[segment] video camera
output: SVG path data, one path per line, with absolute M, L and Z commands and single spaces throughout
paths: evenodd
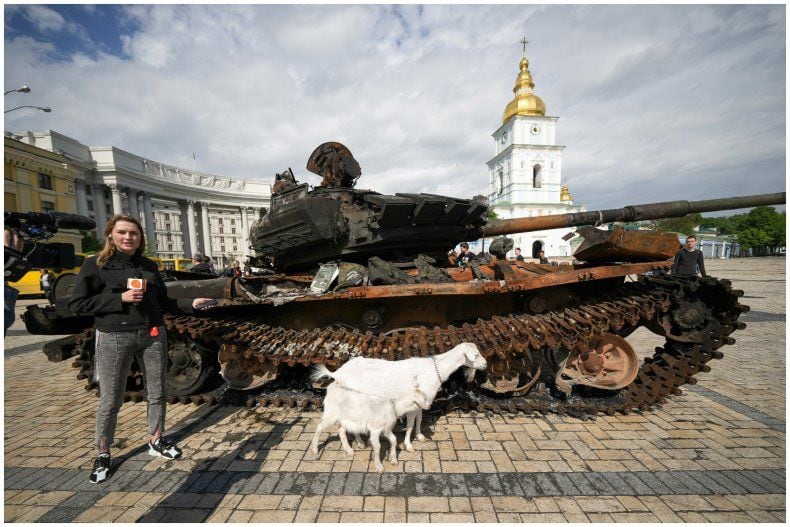
M 75 253 L 73 244 L 67 243 L 46 243 L 60 228 L 86 230 L 90 230 L 96 227 L 95 222 L 90 218 L 78 215 L 51 211 L 53 212 L 30 212 L 26 213 L 10 212 L 4 212 L 4 227 L 18 232 L 24 241 L 24 246 L 21 252 L 8 246 L 4 246 L 4 256 L 5 260 L 4 279 L 11 282 L 18 281 L 32 268 L 75 268 Z

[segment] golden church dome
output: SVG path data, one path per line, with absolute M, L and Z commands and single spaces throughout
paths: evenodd
M 503 123 L 507 122 L 510 118 L 516 115 L 537 116 L 544 116 L 546 112 L 545 102 L 531 91 L 534 86 L 531 74 L 528 69 L 529 61 L 523 56 L 519 65 L 520 71 L 517 77 L 513 91 L 515 95 L 514 99 L 507 105 L 503 115 Z
M 572 201 L 572 197 L 570 193 L 569 192 L 567 185 L 563 185 L 561 188 L 561 192 L 560 201 L 563 202 L 568 202 Z

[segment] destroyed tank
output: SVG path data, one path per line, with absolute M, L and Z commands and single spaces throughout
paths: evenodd
M 214 403 L 220 398 L 244 404 L 320 407 L 321 393 L 308 379 L 311 366 L 322 363 L 334 369 L 356 355 L 394 360 L 441 353 L 464 341 L 477 344 L 489 364 L 469 385 L 460 374 L 449 381 L 436 403 L 445 406 L 509 412 L 553 412 L 580 416 L 648 409 L 663 402 L 708 369 L 710 360 L 722 358 L 721 346 L 734 343 L 731 333 L 746 326 L 737 318 L 749 308 L 737 302 L 743 292 L 732 289 L 729 281 L 711 277 L 683 278 L 667 274 L 679 245 L 677 234 L 625 229 L 617 225 L 607 231 L 595 228 L 604 224 L 674 217 L 695 213 L 785 203 L 785 193 L 690 202 L 676 201 L 589 212 L 489 221 L 487 201 L 425 194 L 386 195 L 353 188 L 362 171 L 347 148 L 338 143 L 324 143 L 312 153 L 306 168 L 322 177 L 322 183 L 312 190 L 297 181 L 290 169 L 276 176 L 269 212 L 251 227 L 249 240 L 261 267 L 265 261 L 272 269 L 262 276 L 170 282 L 167 291 L 175 298 L 213 297 L 220 304 L 206 313 L 165 316 L 171 361 L 167 377 L 170 402 Z M 67 325 L 75 335 L 47 344 L 45 351 L 52 361 L 72 357 L 89 390 L 98 387 L 93 377 L 93 331 L 88 318 L 69 317 L 62 305 L 43 309 L 31 305 L 24 318 L 31 333 L 62 332 Z M 509 261 L 504 256 L 513 243 L 503 235 L 572 226 L 583 239 L 574 254 L 574 264 L 556 265 Z M 447 255 L 459 242 L 491 237 L 490 256 L 456 268 Z M 626 338 L 641 326 L 665 338 L 664 344 L 649 353 L 635 351 Z M 126 399 L 142 400 L 145 396 L 136 364 L 130 374 Z

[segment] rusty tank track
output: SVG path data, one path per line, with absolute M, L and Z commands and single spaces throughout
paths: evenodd
M 736 342 L 728 335 L 746 326 L 736 319 L 749 308 L 736 302 L 743 293 L 732 289 L 729 281 L 712 278 L 641 277 L 639 282 L 627 283 L 606 293 L 597 293 L 584 298 L 580 304 L 538 315 L 516 314 L 465 324 L 461 327 L 429 328 L 379 335 L 341 328 L 298 330 L 263 325 L 255 315 L 202 317 L 188 316 L 166 316 L 167 330 L 219 346 L 224 354 L 253 369 L 263 364 L 290 366 L 289 370 L 321 363 L 334 367 L 357 355 L 393 360 L 441 353 L 461 342 L 475 342 L 489 361 L 506 358 L 512 350 L 541 356 L 549 363 L 565 350 L 583 349 L 591 337 L 607 332 L 626 337 L 641 325 L 666 336 L 666 342 L 643 360 L 635 380 L 625 388 L 614 393 L 591 390 L 563 397 L 552 388 L 550 377 L 543 378 L 525 396 L 496 395 L 481 389 L 469 390 L 452 378 L 435 402 L 435 408 L 440 410 L 459 409 L 501 413 L 556 413 L 584 417 L 644 410 L 665 403 L 668 397 L 681 394 L 682 384 L 696 384 L 696 373 L 710 371 L 707 361 L 724 357 L 719 347 Z M 171 403 L 213 404 L 218 402 L 256 406 L 283 406 L 305 410 L 321 408 L 321 393 L 307 388 L 304 378 L 287 372 L 255 393 L 217 390 L 208 393 L 168 398 Z M 88 379 L 87 389 L 97 388 L 92 379 L 92 329 L 80 335 L 77 344 L 79 357 L 73 365 L 82 369 L 78 377 Z M 141 401 L 145 398 L 138 372 L 131 372 L 125 400 Z

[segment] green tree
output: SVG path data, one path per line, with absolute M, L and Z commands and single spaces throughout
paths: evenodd
M 98 251 L 102 249 L 103 245 L 102 243 L 95 235 L 92 231 L 81 231 L 82 236 L 82 240 L 83 252 L 87 254 L 93 254 Z
M 497 214 L 494 210 L 489 208 L 487 212 L 487 220 L 493 220 L 498 219 L 498 215 Z
M 777 212 L 772 206 L 761 206 L 753 209 L 747 214 L 737 220 L 738 229 L 737 234 L 738 243 L 745 248 L 751 248 L 755 254 L 766 254 L 774 252 L 778 248 L 786 245 L 786 229 L 785 224 L 786 214 Z
M 694 228 L 701 224 L 702 218 L 700 214 L 696 213 L 677 218 L 671 218 L 661 219 L 654 222 L 654 228 L 659 231 L 666 232 L 676 232 L 688 235 L 692 234 L 694 232 Z
M 718 233 L 722 235 L 729 235 L 736 234 L 738 229 L 738 220 L 742 215 L 738 215 L 736 216 L 710 217 L 711 218 L 703 217 L 701 220 L 700 227 L 711 228 L 716 228 Z

